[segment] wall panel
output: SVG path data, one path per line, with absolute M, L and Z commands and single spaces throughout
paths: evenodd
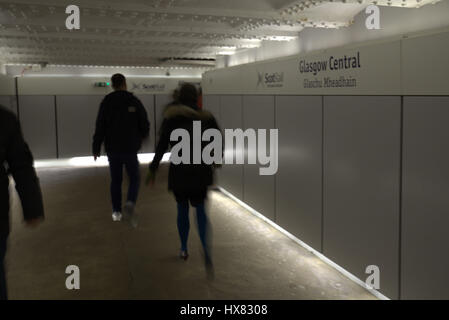
M 55 105 L 54 96 L 19 96 L 20 114 L 20 120 L 23 133 L 26 140 L 32 152 L 35 159 L 53 159 L 57 157 L 57 150 L 55 115 Z
M 260 164 L 249 164 L 245 160 L 243 179 L 243 200 L 249 205 L 271 220 L 275 221 L 275 175 L 270 175 L 263 176 L 259 174 Z M 257 129 L 267 129 L 267 154 L 269 151 L 270 142 L 269 129 L 273 129 L 275 126 L 274 96 L 243 96 L 243 121 L 244 129 L 255 129 L 257 134 Z M 248 153 L 251 152 L 257 153 L 259 146 L 248 147 Z
M 402 81 L 403 95 L 447 95 L 449 92 L 449 81 L 447 73 L 449 69 L 449 32 L 421 37 L 402 39 L 401 61 L 402 65 Z
M 322 96 L 276 96 L 276 126 L 279 131 L 279 168 L 276 178 L 276 223 L 320 252 L 322 244 L 321 238 L 322 210 Z
M 212 113 L 221 129 L 223 129 L 221 124 L 220 109 L 220 97 L 217 95 L 205 95 L 207 96 L 203 96 L 203 108 L 208 111 Z M 222 171 L 221 169 L 217 169 L 216 171 L 215 169 L 215 174 L 214 181 L 215 185 L 219 185 L 221 180 Z
M 103 95 L 64 95 L 56 97 L 58 126 L 58 138 L 59 158 L 64 158 L 84 156 L 88 156 L 92 155 L 92 141 L 95 130 L 95 124 L 97 115 L 101 102 L 104 97 Z M 104 148 L 101 154 L 104 155 Z
M 367 279 L 365 272 L 367 266 L 376 264 L 380 269 L 380 291 L 391 298 L 398 298 L 399 240 L 399 194 L 400 160 L 400 97 L 366 97 L 349 96 L 333 97 L 324 97 L 324 216 L 324 237 L 323 248 L 324 254 L 360 278 Z
M 150 122 L 150 133 L 149 138 L 144 141 L 141 150 L 142 153 L 151 153 L 155 152 L 156 129 L 155 116 L 154 95 L 141 95 L 137 94 L 136 96 L 140 99 L 146 110 L 149 122 Z
M 159 132 L 163 119 L 163 113 L 167 105 L 173 101 L 173 99 L 172 95 L 156 95 L 155 98 L 155 120 L 156 124 L 155 127 L 156 145 L 159 139 Z
M 0 95 L 0 104 L 13 112 L 17 115 L 17 105 L 16 96 L 14 95 Z
M 220 96 L 220 106 L 221 124 L 222 130 L 227 129 L 243 128 L 242 107 L 242 97 L 237 95 L 233 96 Z M 223 188 L 230 192 L 235 196 L 242 200 L 243 200 L 243 165 L 237 165 L 223 165 L 219 174 L 220 184 Z M 225 148 L 225 153 L 229 152 L 233 152 L 233 150 L 229 150 Z M 238 152 L 243 152 L 243 150 L 235 150 Z
M 449 97 L 404 97 L 404 134 L 403 157 L 403 190 L 402 223 L 402 299 L 449 299 L 449 290 L 447 286 L 449 282 L 449 238 L 448 234 L 449 218 L 448 210 L 449 206 L 449 128 L 448 124 L 449 114 Z
M 15 91 L 16 89 L 15 84 L 15 80 L 13 77 L 0 74 L 0 95 L 15 95 Z
M 220 124 L 220 117 L 221 119 L 220 112 L 220 97 L 217 95 L 207 95 L 203 97 L 203 108 L 206 110 L 210 111 L 214 116 L 219 124 Z

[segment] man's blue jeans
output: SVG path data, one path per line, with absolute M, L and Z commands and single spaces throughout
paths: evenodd
M 108 154 L 109 165 L 111 177 L 111 186 L 110 186 L 113 210 L 115 212 L 121 212 L 122 208 L 122 192 L 123 170 L 124 166 L 129 177 L 129 185 L 127 197 L 127 201 L 136 203 L 139 189 L 140 181 L 139 164 L 137 154 Z

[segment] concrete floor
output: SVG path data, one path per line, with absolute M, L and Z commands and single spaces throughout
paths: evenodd
M 138 229 L 132 229 L 127 223 L 112 223 L 109 199 L 109 173 L 107 167 L 38 169 L 46 208 L 46 222 L 34 231 L 23 226 L 17 196 L 13 195 L 13 230 L 10 238 L 7 259 L 7 275 L 10 299 L 249 299 L 375 299 L 368 291 L 351 281 L 304 249 L 281 233 L 259 219 L 219 192 L 211 192 L 208 207 L 213 230 L 213 241 L 215 272 L 215 279 L 211 281 L 207 279 L 201 253 L 199 240 L 193 218 L 189 242 L 191 257 L 186 263 L 177 257 L 179 246 L 176 225 L 176 207 L 172 195 L 167 192 L 167 165 L 163 165 L 154 188 L 142 187 L 137 208 L 140 223 Z M 69 291 L 65 286 L 66 277 L 65 270 L 68 265 L 76 265 L 80 268 L 81 289 Z

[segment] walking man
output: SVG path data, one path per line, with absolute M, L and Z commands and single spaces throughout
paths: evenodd
M 93 155 L 95 160 L 100 156 L 102 143 L 104 143 L 106 153 L 108 157 L 111 177 L 111 183 L 110 190 L 111 194 L 113 211 L 112 216 L 113 221 L 121 221 L 122 217 L 122 192 L 123 168 L 124 166 L 129 177 L 129 186 L 127 196 L 127 201 L 123 209 L 125 214 L 130 220 L 135 228 L 137 224 L 134 213 L 135 205 L 137 200 L 140 182 L 139 166 L 137 154 L 142 144 L 143 140 L 147 138 L 149 134 L 149 123 L 146 111 L 140 100 L 127 90 L 126 78 L 121 74 L 114 74 L 111 79 L 112 85 L 114 92 L 107 95 L 101 103 L 96 123 L 96 128 L 93 140 Z
M 21 201 L 24 219 L 28 227 L 36 227 L 44 218 L 44 214 L 42 197 L 38 179 L 33 166 L 33 157 L 28 147 L 23 138 L 18 121 L 14 115 L 4 107 L 0 106 L 0 300 L 7 300 L 7 291 L 4 261 L 7 249 L 7 241 L 10 229 L 9 214 L 9 174 L 11 174 L 15 182 L 16 188 Z

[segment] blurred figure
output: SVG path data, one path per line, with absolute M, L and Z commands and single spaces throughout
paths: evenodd
M 129 186 L 127 196 L 127 201 L 124 207 L 124 212 L 131 223 L 135 228 L 138 224 L 134 213 L 140 184 L 139 165 L 137 154 L 142 144 L 143 140 L 148 137 L 150 124 L 144 107 L 140 100 L 127 90 L 126 78 L 121 74 L 114 74 L 111 79 L 112 85 L 114 92 L 107 95 L 101 103 L 96 123 L 96 128 L 93 140 L 93 155 L 95 160 L 100 156 L 102 143 L 104 142 L 110 168 L 111 180 L 111 187 L 110 187 L 113 211 L 112 216 L 113 221 L 121 221 L 122 217 L 122 191 L 123 167 L 125 167 L 129 178 Z
M 42 197 L 38 179 L 33 166 L 33 157 L 28 147 L 23 138 L 19 124 L 14 114 L 0 106 L 0 214 L 0 300 L 7 300 L 7 292 L 4 262 L 7 248 L 7 239 L 10 231 L 9 212 L 9 179 L 8 175 L 11 174 L 14 179 L 17 191 L 21 201 L 25 223 L 30 227 L 36 227 L 44 218 L 44 213 Z
M 163 115 L 168 108 L 174 105 L 180 104 L 179 103 L 179 88 L 177 88 L 173 91 L 172 95 L 172 99 L 174 99 L 164 107 L 163 112 L 163 113 L 160 119 L 158 119 L 158 123 L 161 123 L 163 120 Z M 162 130 L 162 125 L 157 132 L 157 136 L 158 138 L 161 136 Z
M 179 90 L 178 88 L 174 90 L 172 95 L 173 101 L 171 104 L 171 105 L 178 104 L 179 98 Z
M 177 223 L 181 245 L 180 257 L 185 260 L 189 257 L 187 244 L 190 226 L 189 217 L 189 202 L 196 210 L 199 235 L 202 243 L 205 257 L 205 264 L 210 275 L 213 270 L 211 255 L 208 238 L 210 228 L 205 209 L 205 201 L 207 197 L 208 187 L 213 184 L 213 166 L 204 164 L 182 164 L 176 165 L 172 163 L 170 165 L 168 181 L 169 190 L 173 191 L 177 204 L 178 214 Z M 161 160 L 168 147 L 178 143 L 170 141 L 170 136 L 173 130 L 180 128 L 187 130 L 192 138 L 193 125 L 193 121 L 201 121 L 202 132 L 208 129 L 218 129 L 217 123 L 212 114 L 206 111 L 199 110 L 198 105 L 198 93 L 194 85 L 188 84 L 184 84 L 179 91 L 179 104 L 172 105 L 167 108 L 165 112 L 161 130 L 161 136 L 156 149 L 156 154 L 154 159 L 150 166 L 147 178 L 147 183 L 154 183 L 155 175 Z M 192 140 L 191 142 L 191 158 L 193 154 Z

